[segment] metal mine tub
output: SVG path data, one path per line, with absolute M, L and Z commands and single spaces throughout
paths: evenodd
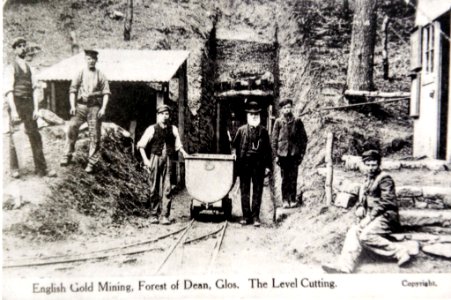
M 196 218 L 201 210 L 210 210 L 223 212 L 225 217 L 229 218 L 231 214 L 232 206 L 231 200 L 228 198 L 228 194 L 233 186 L 234 180 L 234 167 L 235 155 L 219 154 L 193 154 L 185 157 L 185 182 L 188 193 L 193 197 L 190 210 L 191 218 Z

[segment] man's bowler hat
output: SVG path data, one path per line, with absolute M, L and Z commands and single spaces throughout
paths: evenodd
M 246 112 L 251 113 L 259 113 L 261 110 L 261 108 L 257 102 L 253 101 L 252 101 L 248 103 L 246 108 Z

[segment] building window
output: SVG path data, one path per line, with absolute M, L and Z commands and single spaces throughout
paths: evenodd
M 425 73 L 425 74 L 429 74 L 434 72 L 434 38 L 435 40 L 434 32 L 434 28 L 433 24 L 431 24 L 423 28 L 423 44 L 424 56 L 423 65 Z

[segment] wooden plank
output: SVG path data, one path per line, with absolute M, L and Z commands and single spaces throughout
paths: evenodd
M 361 96 L 372 97 L 389 98 L 393 98 L 410 97 L 410 92 L 390 92 L 370 91 L 349 90 L 347 90 L 343 93 L 347 96 Z

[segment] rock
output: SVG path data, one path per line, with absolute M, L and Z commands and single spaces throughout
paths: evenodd
M 451 223 L 451 209 L 441 210 L 407 209 L 405 210 L 400 210 L 399 214 L 400 216 L 400 222 L 402 226 L 418 226 L 437 225 L 441 225 L 446 226 Z
M 289 216 L 299 210 L 291 208 L 284 208 L 278 207 L 276 210 L 276 223 L 278 223 L 284 220 Z
M 326 177 L 327 172 L 327 168 L 323 167 L 325 168 L 317 168 L 316 171 L 317 169 L 317 174 L 321 176 Z
M 437 244 L 427 245 L 422 247 L 422 251 L 428 254 L 429 254 L 446 257 L 447 258 L 451 258 L 451 244 L 449 243 L 435 243 Z
M 361 184 L 354 182 L 346 179 L 342 181 L 337 185 L 333 187 L 340 192 L 352 194 L 358 196 Z
M 410 197 L 398 197 L 397 200 L 398 206 L 404 208 L 411 208 L 415 207 L 415 201 Z
M 362 160 L 360 156 L 347 155 L 344 155 L 343 154 L 342 159 L 345 163 L 345 169 L 348 170 L 361 170 Z
M 413 168 L 418 169 L 425 168 L 434 171 L 445 171 L 448 169 L 446 163 L 440 160 L 426 159 L 424 160 L 407 161 L 403 161 L 401 162 L 401 166 L 402 168 L 415 169 Z
M 390 234 L 391 237 L 398 241 L 409 240 L 413 240 L 423 242 L 435 242 L 440 241 L 441 236 L 427 233 L 402 233 L 400 234 Z M 450 237 L 451 237 L 451 236 L 447 236 Z
M 60 126 L 55 126 L 47 127 L 43 128 L 43 131 L 49 136 L 53 138 L 51 139 L 65 139 L 66 135 L 66 126 L 58 125 Z
M 397 161 L 389 160 L 382 160 L 381 165 L 381 169 L 384 170 L 399 170 L 401 167 L 401 162 Z
M 415 208 L 422 209 L 424 209 L 428 207 L 428 203 L 425 201 L 415 201 Z
M 396 192 L 398 197 L 419 197 L 423 196 L 423 191 L 421 187 L 415 186 L 401 186 L 396 188 Z
M 46 121 L 41 118 L 38 118 L 37 120 L 37 124 L 38 128 L 41 128 L 49 126 L 49 125 Z
M 41 118 L 47 123 L 51 125 L 64 125 L 65 123 L 64 119 L 63 119 L 56 114 L 49 110 L 45 109 L 40 109 L 38 113 L 39 113 L 39 117 Z
M 335 197 L 334 205 L 339 207 L 348 208 L 352 207 L 357 201 L 357 196 L 352 194 L 341 192 L 339 193 L 338 193 L 336 199 Z
M 442 199 L 445 205 L 450 206 L 451 206 L 451 188 L 447 187 L 443 187 L 425 186 L 427 187 L 423 187 L 423 194 L 425 198 L 440 199 Z
M 114 123 L 110 122 L 102 122 L 102 135 L 109 134 L 113 134 L 116 136 L 121 136 L 129 138 L 131 135 L 128 131 L 119 126 Z
M 444 209 L 445 207 L 444 203 L 442 199 L 438 199 L 428 198 L 424 200 L 426 200 L 427 206 L 430 209 Z

